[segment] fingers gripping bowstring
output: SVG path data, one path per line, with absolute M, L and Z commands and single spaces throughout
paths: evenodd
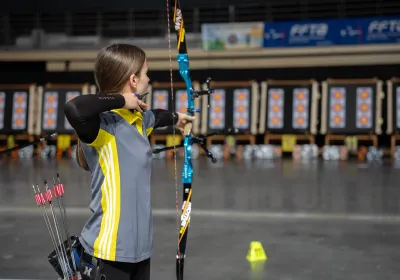
M 169 50 L 170 72 L 170 82 L 171 92 L 172 110 L 174 114 L 176 110 L 175 107 L 174 90 L 173 83 L 172 64 L 171 43 L 170 19 L 170 5 L 169 0 L 166 0 L 167 10 L 168 32 L 168 44 Z M 176 151 L 175 146 L 176 146 L 175 141 L 175 122 L 172 127 L 173 127 L 173 136 L 174 142 L 173 140 L 174 152 L 174 173 L 175 181 L 176 203 L 176 218 L 177 228 L 178 256 L 180 255 L 179 248 L 179 227 L 180 223 L 179 214 L 179 205 L 178 190 L 177 169 Z

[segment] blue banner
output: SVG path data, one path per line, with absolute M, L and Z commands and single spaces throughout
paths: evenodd
M 264 28 L 264 47 L 288 47 L 332 45 L 370 44 L 385 43 L 400 43 L 400 17 L 386 17 L 384 18 L 369 18 L 334 20 L 319 20 L 307 21 L 287 22 L 265 23 Z

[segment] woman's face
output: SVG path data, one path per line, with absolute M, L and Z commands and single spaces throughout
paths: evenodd
M 135 79 L 136 81 L 136 93 L 141 94 L 146 93 L 148 88 L 149 82 L 150 80 L 147 75 L 148 69 L 147 60 L 145 60 L 144 64 L 141 70 L 140 75 Z

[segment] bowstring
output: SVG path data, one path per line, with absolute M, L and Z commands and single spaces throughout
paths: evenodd
M 174 173 L 175 181 L 176 203 L 176 216 L 177 236 L 178 260 L 180 263 L 180 257 L 179 259 L 180 254 L 179 241 L 179 226 L 180 222 L 179 217 L 179 204 L 178 191 L 177 168 L 177 163 L 175 139 L 176 135 L 175 128 L 175 123 L 173 123 L 173 131 L 174 161 Z M 171 94 L 172 106 L 172 110 L 175 114 L 175 101 L 174 97 L 173 78 L 172 64 L 171 43 L 170 18 L 170 9 L 169 0 L 166 0 L 167 7 L 167 11 L 168 33 L 168 45 L 169 49 L 170 71 L 170 80 Z

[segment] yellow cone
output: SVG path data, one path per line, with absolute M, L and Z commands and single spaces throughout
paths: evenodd
M 247 259 L 249 262 L 262 261 L 266 261 L 267 259 L 267 257 L 262 245 L 261 242 L 255 241 L 253 241 L 250 243 L 250 247 L 248 252 Z

